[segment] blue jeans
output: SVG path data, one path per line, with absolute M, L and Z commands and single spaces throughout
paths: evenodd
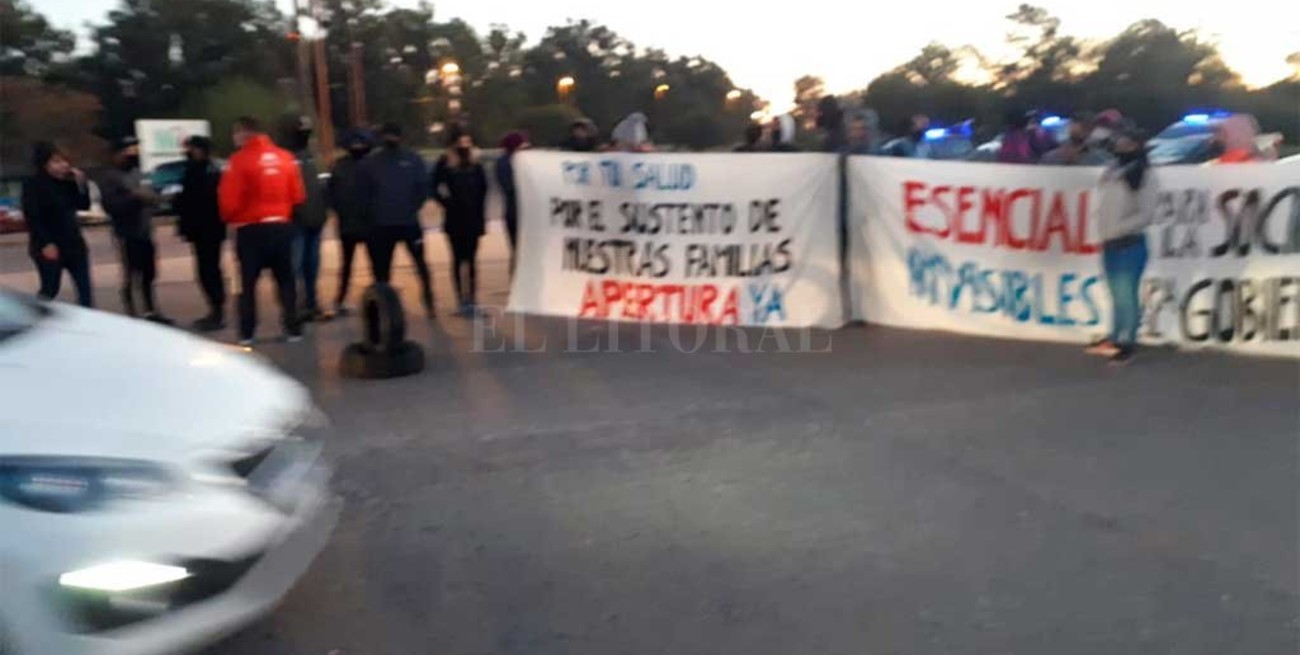
M 299 228 L 298 234 L 293 247 L 293 259 L 296 276 L 302 282 L 304 306 L 307 310 L 318 310 L 317 285 L 321 262 L 321 245 L 323 229 L 317 229 Z
M 1132 347 L 1136 342 L 1141 320 L 1141 311 L 1139 295 L 1141 281 L 1149 256 L 1146 236 L 1141 234 L 1110 241 L 1103 245 L 1103 266 L 1112 301 L 1112 328 L 1110 339 L 1112 343 L 1125 348 Z

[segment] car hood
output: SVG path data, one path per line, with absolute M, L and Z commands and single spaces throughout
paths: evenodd
M 183 460 L 202 450 L 238 450 L 256 439 L 267 438 L 312 408 L 307 390 L 254 355 L 169 328 L 115 315 L 55 303 L 48 305 L 51 313 L 28 330 L 0 342 L 0 455 L 66 455 Z

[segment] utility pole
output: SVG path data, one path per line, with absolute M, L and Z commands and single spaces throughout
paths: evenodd
M 351 54 L 349 70 L 349 76 L 351 119 L 353 126 L 358 127 L 363 127 L 367 124 L 366 99 L 364 83 L 363 62 L 363 45 L 358 42 L 353 42 L 351 48 Z
M 309 71 L 311 52 L 303 31 L 302 19 L 305 12 L 301 4 L 303 0 L 295 0 L 294 7 L 294 13 L 293 38 L 295 42 L 296 50 L 298 101 L 301 107 L 301 111 L 314 117 L 313 104 L 311 96 L 311 79 Z
M 321 160 L 326 166 L 331 165 L 335 149 L 333 129 L 326 42 L 326 31 L 323 26 L 322 15 L 318 0 L 311 0 L 312 13 L 320 32 L 314 42 L 317 101 L 317 134 Z

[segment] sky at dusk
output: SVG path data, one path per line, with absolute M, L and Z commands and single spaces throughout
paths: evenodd
M 927 3 L 883 3 L 868 9 L 866 3 L 847 4 L 841 0 L 808 0 L 781 4 L 779 10 L 762 11 L 757 4 L 691 0 L 660 0 L 642 5 L 596 0 L 537 2 L 533 0 L 444 0 L 433 3 L 437 20 L 460 17 L 482 31 L 499 22 L 526 33 L 533 43 L 544 34 L 546 26 L 584 17 L 606 25 L 638 45 L 663 48 L 671 55 L 700 55 L 722 64 L 738 86 L 751 88 L 781 109 L 790 104 L 793 80 L 804 74 L 822 75 L 833 93 L 861 88 L 880 73 L 912 57 L 926 42 L 937 41 L 952 46 L 971 45 L 997 60 L 1011 54 L 1004 40 L 1009 24 L 1003 17 L 1015 10 L 1018 0 L 933 0 Z M 1090 0 L 1086 2 L 1036 1 L 1062 20 L 1063 33 L 1102 40 L 1138 20 L 1153 17 L 1179 29 L 1195 29 L 1219 44 L 1225 60 L 1252 85 L 1264 85 L 1290 74 L 1286 54 L 1300 50 L 1300 12 L 1277 0 L 1235 0 L 1231 3 L 1166 0 Z M 119 0 L 28 0 L 60 27 L 82 30 L 86 23 L 100 21 Z M 414 6 L 418 0 L 389 0 L 394 5 Z M 277 0 L 282 7 L 289 8 L 292 0 Z

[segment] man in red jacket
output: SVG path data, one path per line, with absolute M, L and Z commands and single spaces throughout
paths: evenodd
M 275 146 L 262 130 L 255 119 L 244 117 L 235 122 L 231 137 L 238 150 L 230 159 L 218 189 L 219 208 L 224 221 L 236 228 L 236 250 L 240 264 L 241 290 L 239 302 L 240 344 L 251 347 L 256 328 L 256 283 L 263 270 L 271 269 L 277 284 L 285 334 L 290 342 L 300 341 L 302 335 L 301 326 L 296 309 L 296 284 L 293 264 L 292 247 L 296 232 L 292 219 L 294 207 L 305 202 L 305 191 L 295 158 L 292 154 Z

